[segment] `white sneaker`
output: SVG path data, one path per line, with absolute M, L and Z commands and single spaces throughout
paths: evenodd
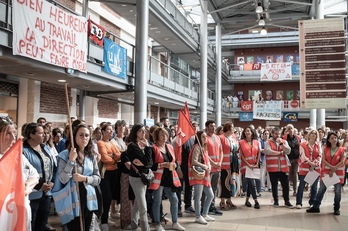
M 165 230 L 162 225 L 156 225 L 155 230 L 156 231 L 165 231 Z
M 173 223 L 172 228 L 174 230 L 183 231 L 186 229 L 178 223 L 176 222 L 177 223 Z
M 118 212 L 114 212 L 116 213 L 112 213 L 110 214 L 112 218 L 119 219 L 120 219 L 120 213 Z
M 207 223 L 207 221 L 201 216 L 195 219 L 196 224 L 197 223 L 206 225 Z
M 299 204 L 297 204 L 296 207 L 296 209 L 301 209 L 303 207 Z
M 109 231 L 109 227 L 108 224 L 103 224 L 100 226 L 101 230 L 102 231 Z
M 215 221 L 215 218 L 208 216 L 210 215 L 206 215 L 202 217 L 207 221 Z
M 128 225 L 123 228 L 125 230 L 131 230 L 131 225 Z
M 108 220 L 108 226 L 111 227 L 115 227 L 116 226 L 115 222 Z

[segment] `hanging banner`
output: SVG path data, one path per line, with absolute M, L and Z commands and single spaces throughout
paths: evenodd
M 253 121 L 253 113 L 251 112 L 243 112 L 239 113 L 239 121 Z
M 104 38 L 104 62 L 105 64 L 102 70 L 110 74 L 114 75 L 118 77 L 125 78 L 127 77 L 127 49 L 124 48 L 110 40 L 106 38 Z
M 254 119 L 267 120 L 281 120 L 281 111 L 282 113 L 281 106 L 282 101 L 253 101 L 253 109 L 254 107 L 253 113 L 253 117 Z
M 89 38 L 96 44 L 102 47 L 103 47 L 104 37 L 105 33 L 105 29 L 90 19 L 88 21 L 88 29 L 89 27 L 88 34 Z
M 241 111 L 244 112 L 252 112 L 253 110 L 253 101 L 249 100 L 251 101 L 242 101 L 240 102 L 241 106 Z
M 75 69 L 87 73 L 87 22 L 86 18 L 74 15 L 61 9 L 46 1 L 42 0 L 30 1 L 13 0 L 13 54 L 30 58 L 42 62 L 66 68 Z
M 275 81 L 292 80 L 292 74 L 291 63 L 262 63 L 261 66 L 261 74 L 260 81 Z
M 284 101 L 283 109 L 287 111 L 298 111 L 300 108 L 300 104 L 299 100 L 284 100 L 283 103 Z

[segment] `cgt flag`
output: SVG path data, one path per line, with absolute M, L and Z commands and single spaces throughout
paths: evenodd
M 2 176 L 0 179 L 0 218 L 1 230 L 8 231 L 20 231 L 26 229 L 26 214 L 25 205 L 24 184 L 22 166 L 22 141 L 20 138 L 4 155 L 0 160 L 0 176 Z
M 177 134 L 176 139 L 175 152 L 177 161 L 181 164 L 182 158 L 181 154 L 182 146 L 189 138 L 195 134 L 195 130 L 192 125 L 189 119 L 190 115 L 187 107 L 187 109 L 185 105 L 185 111 L 181 109 L 179 110 L 178 123 Z M 187 110 L 188 116 L 185 113 L 186 109 Z

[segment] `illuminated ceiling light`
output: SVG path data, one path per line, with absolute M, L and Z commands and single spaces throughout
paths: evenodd
M 160 103 L 156 102 L 153 104 L 157 105 Z
M 67 81 L 65 80 L 58 80 L 58 82 L 65 83 Z
M 263 13 L 263 8 L 261 4 L 261 2 L 259 2 L 257 8 L 256 6 L 255 12 L 259 14 L 262 13 Z
M 261 35 L 267 35 L 267 31 L 264 26 L 260 32 Z
M 259 26 L 265 26 L 265 21 L 262 16 L 261 17 L 258 23 Z

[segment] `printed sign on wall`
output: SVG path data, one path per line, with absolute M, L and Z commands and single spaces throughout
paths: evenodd
M 239 121 L 253 121 L 253 113 L 251 112 L 243 112 L 239 113 Z
M 47 63 L 66 68 L 75 69 L 87 73 L 87 21 L 85 17 L 75 15 L 65 11 L 44 0 L 28 1 L 13 0 L 13 54 L 30 58 L 42 62 Z

